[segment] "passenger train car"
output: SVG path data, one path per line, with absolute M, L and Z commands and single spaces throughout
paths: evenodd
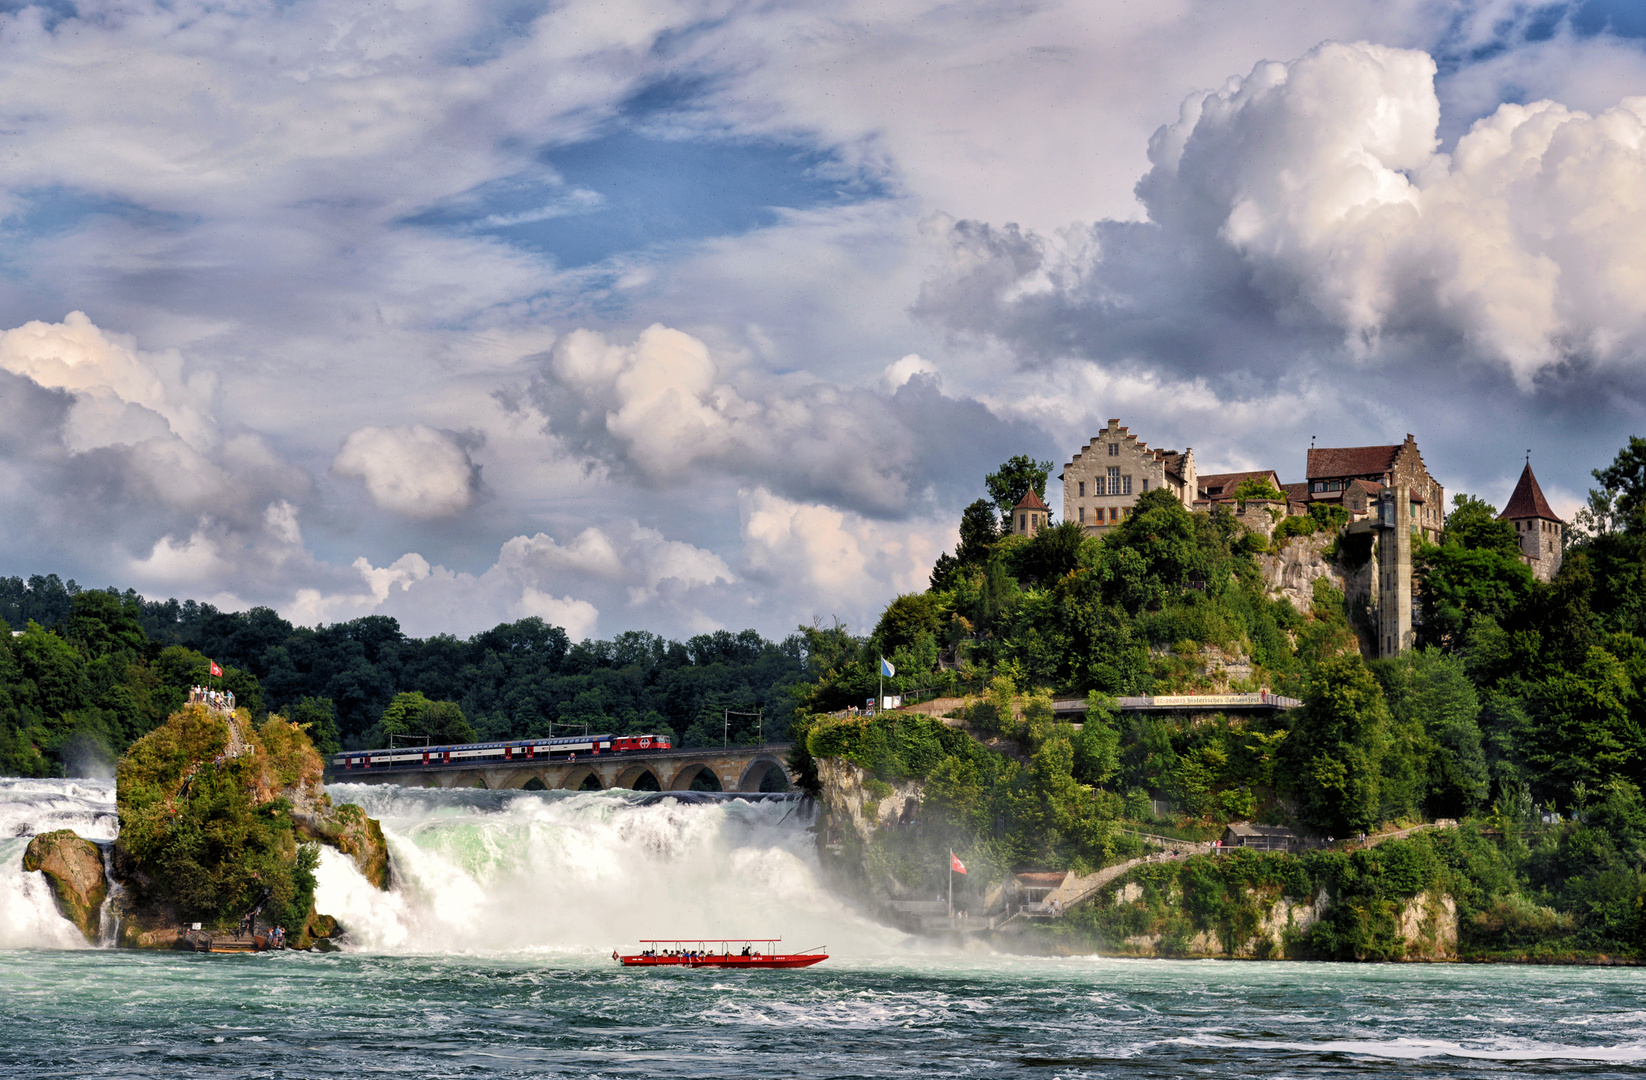
M 499 763 L 532 760 L 569 760 L 581 755 L 667 750 L 672 746 L 669 736 L 649 734 L 627 735 L 600 734 L 583 736 L 443 746 L 406 747 L 338 753 L 332 760 L 333 769 L 340 771 L 376 768 L 412 768 Z

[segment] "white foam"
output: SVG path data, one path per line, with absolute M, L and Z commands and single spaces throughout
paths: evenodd
M 683 805 L 671 800 L 640 806 L 631 794 L 438 791 L 337 786 L 333 799 L 357 801 L 382 822 L 396 873 L 395 891 L 384 894 L 368 887 L 348 860 L 329 852 L 323 854 L 316 905 L 346 925 L 350 947 L 391 951 L 482 951 L 557 950 L 593 953 L 632 948 L 641 939 L 780 935 L 790 949 L 828 946 L 833 953 L 880 952 L 903 936 L 867 921 L 829 893 L 821 881 L 813 839 L 791 803 Z
M 27 840 L 14 838 L 0 840 L 0 949 L 70 949 L 87 948 L 88 944 L 75 926 L 60 914 L 44 873 L 25 871 L 21 865 Z

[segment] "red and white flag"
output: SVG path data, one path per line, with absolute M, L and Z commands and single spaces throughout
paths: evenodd
M 210 674 L 214 677 L 222 677 L 223 672 L 220 666 L 215 663 L 215 661 L 210 661 Z
M 951 849 L 951 871 L 963 874 L 967 873 L 966 867 Z

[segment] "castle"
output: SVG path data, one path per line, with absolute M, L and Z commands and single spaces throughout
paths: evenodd
M 1224 506 L 1248 528 L 1267 537 L 1284 517 L 1308 514 L 1317 503 L 1340 508 L 1347 514 L 1349 535 L 1369 535 L 1371 555 L 1363 591 L 1378 656 L 1394 656 L 1413 646 L 1416 585 L 1411 567 L 1414 543 L 1439 544 L 1445 526 L 1445 489 L 1429 473 L 1413 434 L 1397 445 L 1308 449 L 1304 481 L 1287 484 L 1272 469 L 1216 474 L 1198 474 L 1191 447 L 1180 451 L 1151 448 L 1117 419 L 1113 419 L 1063 466 L 1063 521 L 1079 521 L 1090 535 L 1102 535 L 1123 522 L 1140 496 L 1151 489 L 1167 489 L 1190 510 Z M 1550 581 L 1560 567 L 1564 522 L 1549 508 L 1528 463 L 1500 519 L 1515 524 L 1523 560 L 1540 580 Z M 1015 509 L 1014 530 L 1031 535 L 1049 523 L 1049 511 L 1037 497 Z

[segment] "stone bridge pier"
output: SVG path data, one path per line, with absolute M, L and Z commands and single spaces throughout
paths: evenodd
M 327 771 L 327 782 L 387 784 L 416 787 L 546 790 L 604 790 L 613 788 L 646 791 L 784 792 L 792 789 L 793 781 L 786 764 L 788 744 L 774 744 L 760 747 L 702 748 L 588 756 L 569 761 L 522 760 L 484 764 L 402 768 L 382 768 Z

